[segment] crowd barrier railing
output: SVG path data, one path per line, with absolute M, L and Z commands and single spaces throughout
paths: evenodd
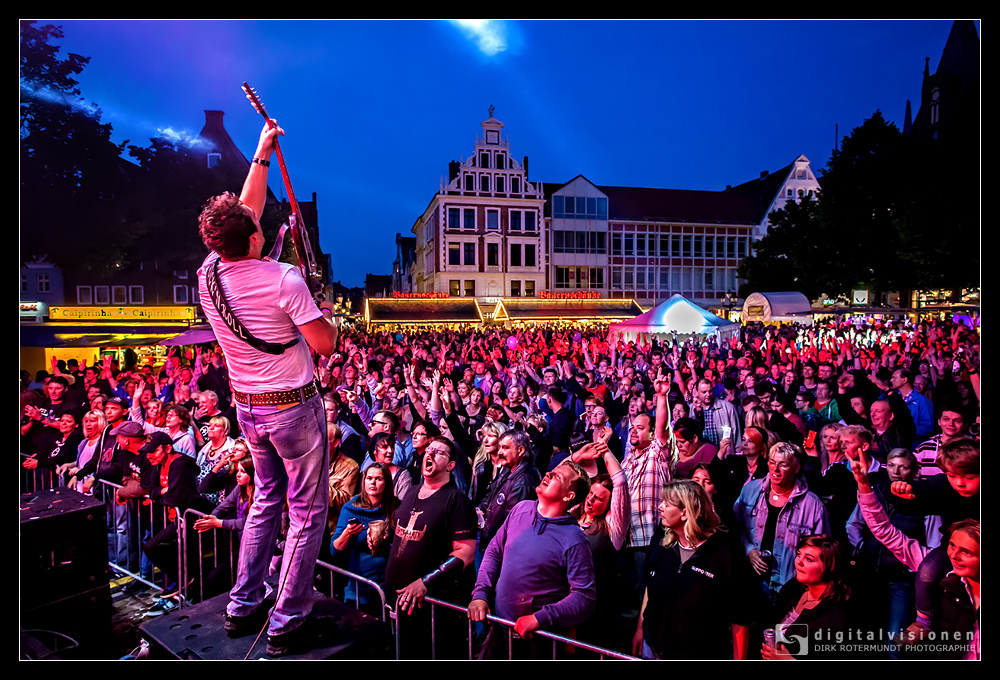
M 638 660 L 632 656 L 546 631 L 540 630 L 534 632 L 532 636 L 550 640 L 552 644 L 552 659 L 559 659 L 559 647 L 569 649 L 585 651 L 595 655 L 600 659 Z M 431 605 L 431 660 L 436 659 L 437 638 L 435 628 L 435 618 L 436 608 L 441 607 L 455 612 L 467 613 L 468 608 L 434 598 L 428 597 L 424 600 Z M 506 628 L 508 643 L 508 656 L 512 658 L 514 642 L 516 635 L 514 631 L 515 622 L 491 615 L 486 619 L 493 624 Z M 473 660 L 473 622 L 469 619 L 468 626 L 468 659 Z M 399 658 L 400 642 L 397 627 L 396 645 L 397 649 L 397 658 Z M 396 612 L 391 612 L 394 619 Z
M 99 480 L 93 487 L 93 496 L 104 501 L 108 510 L 109 566 L 116 572 L 134 579 L 160 591 L 169 587 L 167 574 L 156 568 L 144 553 L 143 544 L 170 524 L 168 507 L 145 496 L 132 498 L 119 502 L 116 498 L 116 491 L 123 486 L 104 480 Z M 184 571 L 179 568 L 178 575 Z
M 373 589 L 380 599 L 381 605 L 380 609 L 382 622 L 385 623 L 389 621 L 390 617 L 390 609 L 388 605 L 388 601 L 383 588 L 380 584 L 365 577 L 342 568 L 319 560 L 318 559 L 316 565 L 318 569 L 325 569 L 329 572 L 328 577 L 329 588 L 332 596 L 334 585 L 334 574 L 339 574 L 344 576 L 354 583 L 355 591 L 355 603 L 358 609 L 361 609 L 359 588 L 361 584 L 365 584 Z
M 41 466 L 31 469 L 24 468 L 23 464 L 25 461 L 34 457 L 21 452 L 20 456 L 21 484 L 22 493 L 33 493 L 37 491 L 53 489 L 66 486 L 65 476 L 58 474 L 55 468 L 45 467 Z

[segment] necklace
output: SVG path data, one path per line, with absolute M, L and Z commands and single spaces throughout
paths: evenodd
M 783 498 L 787 498 L 792 492 L 791 490 L 785 493 L 779 493 L 775 490 L 772 494 L 772 500 L 776 502 Z

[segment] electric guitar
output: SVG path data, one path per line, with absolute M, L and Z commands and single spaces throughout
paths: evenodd
M 274 148 L 292 211 L 287 224 L 280 229 L 274 246 L 270 254 L 271 259 L 277 259 L 280 254 L 286 230 L 291 229 L 292 241 L 298 263 L 298 267 L 312 294 L 318 304 L 322 301 L 323 282 L 299 206 L 294 193 L 278 139 L 274 138 Z M 265 119 L 270 129 L 274 129 L 277 125 L 266 112 L 255 90 L 244 81 L 242 89 L 253 106 Z

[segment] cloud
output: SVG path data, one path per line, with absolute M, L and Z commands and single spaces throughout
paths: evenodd
M 93 104 L 88 103 L 76 93 L 65 93 L 42 86 L 36 86 L 35 82 L 22 80 L 20 84 L 20 90 L 23 98 L 36 98 L 47 102 L 72 108 L 91 118 L 98 118 L 101 112 L 100 108 Z
M 162 138 L 178 146 L 185 146 L 192 149 L 199 149 L 206 152 L 214 149 L 214 144 L 208 141 L 196 136 L 185 130 L 176 130 L 171 127 L 157 128 L 157 135 Z
M 505 22 L 496 20 L 480 20 L 470 19 L 468 20 L 455 20 L 451 21 L 469 40 L 473 41 L 478 49 L 486 56 L 493 56 L 508 49 L 507 27 Z

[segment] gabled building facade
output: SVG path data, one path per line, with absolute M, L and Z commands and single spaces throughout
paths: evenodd
M 508 140 L 501 135 L 504 124 L 492 116 L 492 106 L 489 118 L 481 123 L 482 137 L 477 136 L 472 155 L 464 160 L 450 163 L 448 183 L 440 188 L 412 228 L 416 243 L 409 292 L 442 292 L 454 297 L 475 297 L 485 304 L 506 297 L 535 296 L 546 283 L 543 230 L 544 197 L 540 186 L 529 181 L 526 157 L 522 163 L 513 158 Z

